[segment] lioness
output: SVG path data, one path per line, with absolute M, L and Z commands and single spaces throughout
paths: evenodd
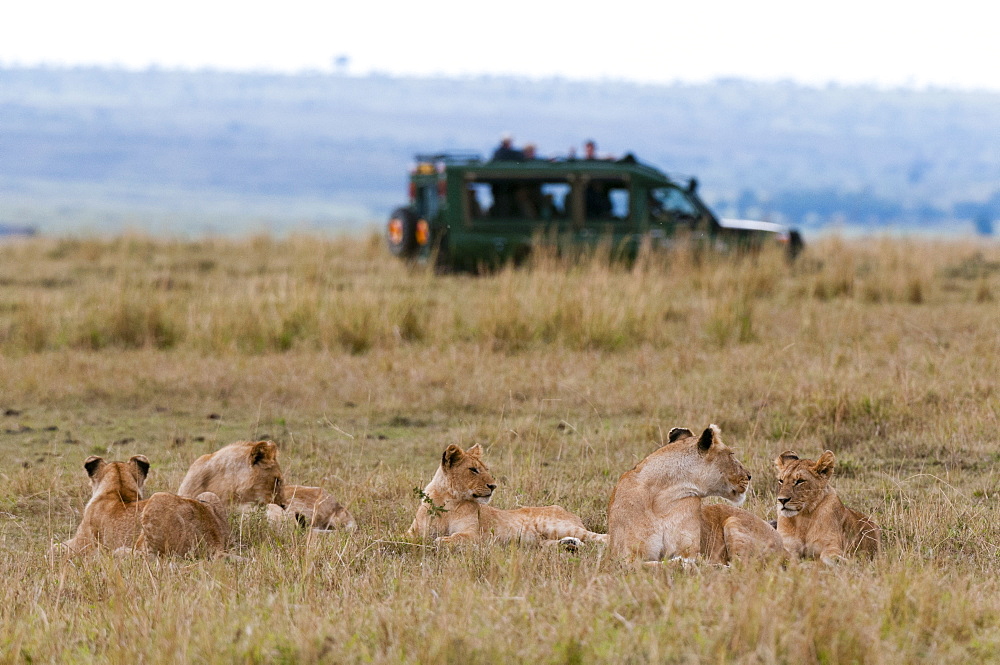
M 572 550 L 587 541 L 606 542 L 607 536 L 587 530 L 579 517 L 557 505 L 503 510 L 488 505 L 497 484 L 482 458 L 482 447 L 478 443 L 465 451 L 455 445 L 449 445 L 443 453 L 440 465 L 430 483 L 424 488 L 415 518 L 407 533 L 425 538 L 434 537 L 436 543 L 453 543 L 491 537 L 504 542 L 537 543 L 548 545 L 561 544 Z
M 294 520 L 304 527 L 308 527 L 318 531 L 329 531 L 337 529 L 354 530 L 356 525 L 353 515 L 328 492 L 322 488 L 294 485 L 284 485 L 284 492 L 288 507 L 282 508 L 275 504 L 269 504 L 267 513 L 269 521 L 278 522 L 288 519 Z
M 126 549 L 157 554 L 215 554 L 223 549 L 228 529 L 220 501 L 214 494 L 204 493 L 195 500 L 161 492 L 146 500 L 142 500 L 142 491 L 150 466 L 146 456 L 136 455 L 127 462 L 108 462 L 97 456 L 88 457 L 83 464 L 91 480 L 92 495 L 84 510 L 83 517 L 74 537 L 64 544 L 69 553 L 78 554 L 100 547 L 116 550 Z
M 698 438 L 687 428 L 670 429 L 667 444 L 649 455 L 632 469 L 621 476 L 611 496 L 608 511 L 608 522 L 611 554 L 621 559 L 653 562 L 675 558 L 692 560 L 700 555 L 712 563 L 728 563 L 732 558 L 753 555 L 787 556 L 777 532 L 761 519 L 745 511 L 726 505 L 702 505 L 702 497 L 719 496 L 738 505 L 744 500 L 751 476 L 723 442 L 718 426 L 710 425 Z
M 775 460 L 779 486 L 777 497 L 777 529 L 787 550 L 795 556 L 817 558 L 829 565 L 844 559 L 845 554 L 861 553 L 872 557 L 880 551 L 881 530 L 871 519 L 845 506 L 829 483 L 834 471 L 835 455 L 827 449 L 817 460 L 800 459 L 794 451 L 784 451 Z
M 203 492 L 213 492 L 224 502 L 246 506 L 254 504 L 277 504 L 283 508 L 287 507 L 282 473 L 278 460 L 278 447 L 273 441 L 243 441 L 230 444 L 214 452 L 199 457 L 188 470 L 178 490 L 180 496 L 195 497 Z

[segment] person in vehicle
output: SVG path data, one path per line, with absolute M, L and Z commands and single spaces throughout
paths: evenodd
M 523 152 L 513 147 L 513 138 L 511 134 L 506 133 L 501 136 L 501 141 L 499 146 L 495 150 L 492 157 L 492 161 L 522 161 L 526 158 Z
M 609 161 L 614 161 L 614 157 L 609 155 L 600 156 L 597 151 L 596 142 L 592 139 L 588 139 L 584 144 L 584 160 Z

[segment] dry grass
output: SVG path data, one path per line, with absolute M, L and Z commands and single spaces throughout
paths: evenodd
M 594 662 L 886 663 L 991 661 L 1000 658 L 998 417 L 1000 249 L 992 245 L 891 240 L 818 242 L 791 268 L 776 254 L 748 259 L 650 255 L 625 268 L 598 257 L 573 267 L 543 256 L 528 269 L 482 277 L 440 276 L 388 260 L 376 239 L 266 238 L 180 242 L 124 237 L 111 240 L 37 240 L 0 246 L 0 518 L 4 588 L 0 593 L 0 661 L 283 662 Z M 411 490 L 427 482 L 445 445 L 481 442 L 501 483 L 497 505 L 560 503 L 603 530 L 607 498 L 618 476 L 660 443 L 671 426 L 717 423 L 755 477 L 749 509 L 766 518 L 772 515 L 771 458 L 788 447 L 811 456 L 828 447 L 838 455 L 836 485 L 848 503 L 874 515 L 886 531 L 885 553 L 874 563 L 854 562 L 834 570 L 806 561 L 784 569 L 749 565 L 654 572 L 621 569 L 596 547 L 575 555 L 489 544 L 443 553 L 402 538 L 417 505 Z M 149 490 L 174 489 L 195 456 L 247 436 L 276 439 L 289 480 L 327 486 L 356 513 L 359 533 L 322 537 L 265 528 L 259 515 L 233 517 L 243 561 L 124 560 L 104 555 L 73 563 L 47 560 L 48 543 L 71 535 L 88 492 L 81 461 L 92 453 L 120 459 L 142 452 L 154 462 Z

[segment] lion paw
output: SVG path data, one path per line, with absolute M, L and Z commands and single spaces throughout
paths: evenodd
M 685 571 L 695 571 L 699 569 L 699 561 L 698 557 L 690 557 L 674 556 L 664 562 L 666 565 Z
M 583 546 L 583 542 L 579 539 L 575 537 L 564 537 L 557 542 L 567 551 L 572 552 L 576 552 Z

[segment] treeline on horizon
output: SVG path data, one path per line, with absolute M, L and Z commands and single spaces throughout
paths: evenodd
M 407 171 L 416 152 L 472 149 L 488 156 L 503 131 L 513 132 L 518 143 L 534 142 L 542 156 L 563 157 L 591 137 L 605 154 L 629 154 L 674 174 L 698 176 L 704 197 L 725 215 L 764 218 L 816 229 L 828 224 L 934 228 L 966 223 L 987 234 L 1000 214 L 1000 93 L 834 86 L 815 88 L 792 84 L 722 80 L 707 84 L 646 85 L 621 81 L 532 80 L 507 77 L 433 78 L 315 74 L 287 75 L 198 71 L 0 67 L 0 195 L 29 191 L 28 183 L 71 184 L 139 193 L 165 187 L 197 196 L 309 197 L 334 199 L 362 207 L 375 220 L 406 199 Z

